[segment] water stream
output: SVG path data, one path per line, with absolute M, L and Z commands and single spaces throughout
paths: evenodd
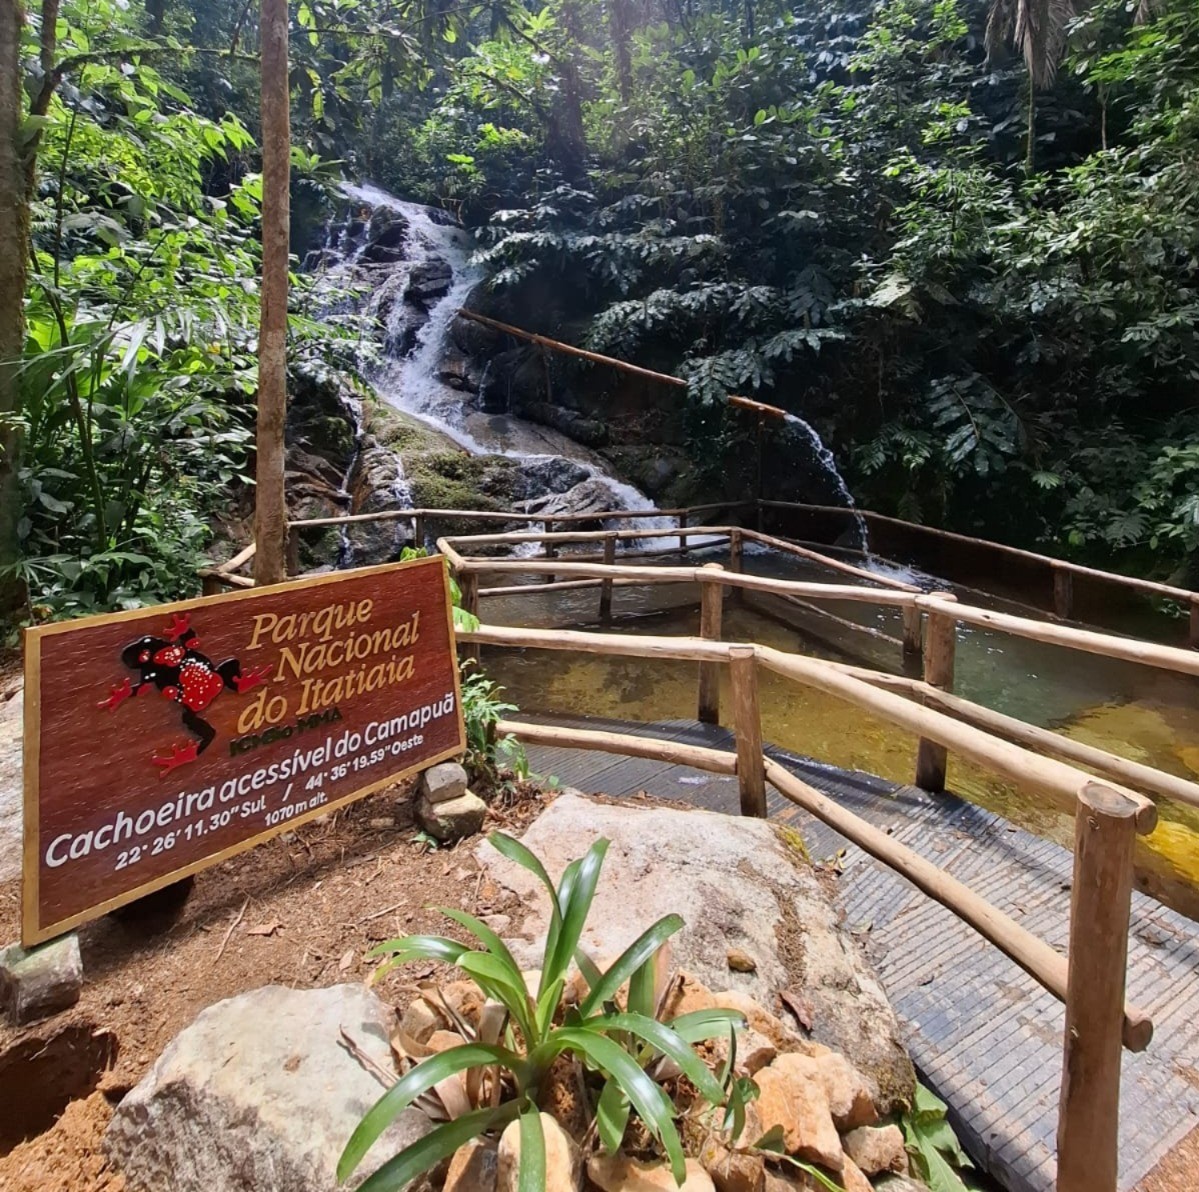
M 342 191 L 361 209 L 392 212 L 402 217 L 406 225 L 403 259 L 387 270 L 389 284 L 379 287 L 366 305 L 367 314 L 378 314 L 386 297 L 385 355 L 368 369 L 369 378 L 382 399 L 440 431 L 471 454 L 502 454 L 534 465 L 562 457 L 580 465 L 589 481 L 598 482 L 612 495 L 608 509 L 654 512 L 655 504 L 635 487 L 610 475 L 602 458 L 553 429 L 480 408 L 472 395 L 444 381 L 442 373 L 451 323 L 483 275 L 470 259 L 473 247 L 468 233 L 437 210 L 398 199 L 371 185 L 345 184 Z M 428 307 L 428 320 L 421 326 L 409 351 L 403 351 L 405 320 L 411 317 L 410 308 L 400 300 L 393 273 L 400 270 L 407 278 L 425 266 L 449 267 L 449 288 Z M 676 519 L 660 516 L 638 520 L 638 528 L 667 530 L 677 527 Z M 362 248 L 343 243 L 338 248 L 346 267 L 357 265 Z M 667 545 L 654 539 L 650 546 Z
M 858 542 L 857 547 L 863 552 L 867 559 L 871 558 L 867 524 L 857 507 L 854 499 L 838 468 L 835 457 L 816 431 L 807 421 L 789 412 L 785 417 L 785 424 L 793 434 L 805 439 L 816 459 L 832 481 L 837 492 L 848 509 L 852 510 Z

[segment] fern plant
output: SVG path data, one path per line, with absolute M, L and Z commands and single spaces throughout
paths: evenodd
M 403 1075 L 366 1114 L 346 1145 L 338 1166 L 338 1179 L 344 1183 L 394 1118 L 425 1094 L 460 1075 L 471 1107 L 390 1158 L 361 1185 L 361 1192 L 397 1190 L 448 1157 L 468 1140 L 500 1131 L 513 1121 L 520 1121 L 519 1192 L 545 1192 L 546 1156 L 539 1106 L 549 1092 L 551 1068 L 567 1055 L 604 1085 L 596 1098 L 599 1138 L 611 1151 L 619 1144 L 632 1110 L 665 1154 L 677 1183 L 684 1182 L 685 1161 L 672 1099 L 649 1071 L 660 1056 L 670 1060 L 710 1106 L 724 1104 L 727 1093 L 690 1044 L 731 1033 L 746 1023 L 736 1011 L 708 1010 L 681 1015 L 666 1025 L 653 1018 L 645 992 L 653 983 L 653 958 L 684 923 L 678 915 L 662 917 L 634 941 L 606 971 L 599 971 L 578 946 L 596 891 L 608 842 L 600 838 L 583 857 L 568 864 L 556 888 L 538 858 L 520 842 L 499 832 L 487 838 L 500 853 L 533 874 L 549 894 L 551 917 L 535 993 L 526 987 L 525 976 L 499 936 L 473 915 L 444 907 L 441 912 L 475 938 L 477 949 L 444 937 L 416 935 L 383 942 L 367 955 L 384 959 L 375 976 L 412 960 L 454 964 L 503 1010 L 501 1019 L 481 1015 L 476 1038 L 424 1059 Z M 575 1006 L 563 1006 L 563 995 L 573 962 L 577 962 L 588 989 Z M 620 1011 L 616 994 L 629 982 L 628 1009 Z

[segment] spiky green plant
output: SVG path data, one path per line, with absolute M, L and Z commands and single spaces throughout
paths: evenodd
M 606 1081 L 598 1100 L 600 1140 L 611 1150 L 619 1144 L 633 1110 L 663 1149 L 679 1185 L 686 1176 L 674 1102 L 647 1069 L 665 1056 L 713 1107 L 725 1103 L 725 1090 L 690 1045 L 744 1028 L 745 1018 L 733 1010 L 708 1010 L 682 1015 L 665 1024 L 653 1018 L 650 996 L 654 956 L 684 924 L 678 915 L 664 916 L 643 933 L 603 972 L 578 947 L 594 897 L 609 841 L 597 840 L 583 857 L 568 864 L 556 889 L 541 862 L 520 841 L 496 832 L 488 840 L 500 853 L 535 875 L 549 894 L 551 917 L 535 996 L 527 989 L 522 971 L 499 936 L 477 918 L 457 909 L 442 908 L 442 913 L 470 933 L 481 946 L 475 949 L 445 937 L 416 935 L 383 942 L 367 955 L 384 959 L 375 976 L 409 960 L 438 961 L 455 965 L 477 985 L 484 996 L 503 1007 L 505 1020 L 495 1042 L 479 1038 L 423 1059 L 400 1078 L 367 1113 L 347 1143 L 338 1166 L 338 1179 L 346 1180 L 390 1123 L 405 1109 L 444 1080 L 475 1070 L 466 1083 L 481 1100 L 482 1070 L 492 1070 L 492 1090 L 504 1089 L 498 1104 L 481 1105 L 441 1125 L 387 1161 L 361 1185 L 361 1192 L 391 1192 L 430 1169 L 471 1139 L 500 1130 L 516 1119 L 520 1122 L 519 1192 L 545 1192 L 546 1161 L 539 1105 L 548 1088 L 550 1071 L 561 1056 L 569 1056 Z M 572 962 L 577 962 L 588 989 L 577 1005 L 563 1007 L 563 996 Z M 616 1003 L 617 992 L 629 982 L 628 1008 L 622 1012 Z

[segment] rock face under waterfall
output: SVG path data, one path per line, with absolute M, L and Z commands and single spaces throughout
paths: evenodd
M 329 226 L 326 246 L 310 255 L 309 266 L 320 269 L 326 319 L 353 316 L 369 330 L 358 366 L 375 391 L 355 388 L 335 372 L 309 372 L 293 377 L 288 425 L 289 504 L 294 518 L 326 517 L 419 507 L 542 513 L 550 517 L 620 508 L 654 508 L 640 492 L 610 474 L 611 463 L 590 448 L 607 442 L 603 423 L 548 400 L 501 402 L 510 371 L 502 359 L 493 360 L 494 334 L 461 333 L 457 311 L 479 286 L 467 234 L 443 213 L 399 201 L 369 187 L 346 187 L 350 210 Z M 299 533 L 299 564 L 305 569 L 388 561 L 413 541 L 414 523 L 400 519 L 342 527 L 308 527 Z M 462 533 L 500 526 L 460 517 L 430 527 L 437 533 Z M 659 492 L 669 487 L 670 463 L 652 470 Z M 552 367 L 534 361 L 549 389 Z M 518 376 L 532 366 L 520 352 Z

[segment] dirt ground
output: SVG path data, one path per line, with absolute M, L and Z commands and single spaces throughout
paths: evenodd
M 308 824 L 198 875 L 187 901 L 172 907 L 165 892 L 80 929 L 86 984 L 79 1004 L 71 1011 L 22 1030 L 0 1027 L 0 1086 L 8 1084 L 9 1096 L 43 1100 L 44 1131 L 23 1142 L 0 1138 L 0 1188 L 14 1192 L 121 1192 L 123 1180 L 107 1168 L 98 1146 L 114 1106 L 180 1030 L 205 1007 L 246 990 L 273 983 L 296 987 L 316 987 L 364 979 L 372 967 L 363 954 L 381 940 L 419 931 L 459 936 L 460 931 L 430 908 L 451 905 L 478 914 L 509 913 L 517 924 L 523 917 L 490 880 L 484 881 L 473 855 L 476 838 L 434 851 L 416 837 L 409 782 L 377 793 L 319 823 Z M 74 1084 L 64 1113 L 63 1075 L 39 1082 L 52 1088 L 31 1091 L 16 1057 L 49 1050 L 55 1037 L 72 1030 L 84 1041 L 105 1030 L 115 1035 L 116 1057 L 110 1070 Z M 543 805 L 543 796 L 530 789 L 493 801 L 485 831 L 499 828 L 519 833 Z M 431 974 L 434 966 L 411 965 L 392 972 L 378 987 L 381 996 L 403 1007 L 413 993 L 410 983 Z M 0 942 L 19 935 L 19 882 L 0 883 Z

